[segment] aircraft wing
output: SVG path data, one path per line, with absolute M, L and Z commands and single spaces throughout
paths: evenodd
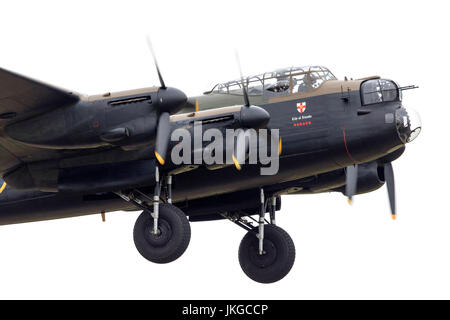
M 69 103 L 73 103 L 79 100 L 79 96 L 70 92 L 55 87 L 14 73 L 0 68 L 0 119 L 9 118 L 15 116 L 14 120 L 20 119 L 42 113 Z
M 0 174 L 11 168 L 19 165 L 23 159 L 28 159 L 31 161 L 36 158 L 40 159 L 45 158 L 56 152 L 49 150 L 44 150 L 21 145 L 9 139 L 4 135 L 3 128 L 9 123 L 34 116 L 68 104 L 77 102 L 81 97 L 68 91 L 17 74 L 0 68 Z

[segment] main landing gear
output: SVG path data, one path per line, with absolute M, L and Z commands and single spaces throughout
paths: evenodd
M 165 203 L 161 203 L 161 185 L 158 168 L 156 168 L 154 198 L 150 197 L 136 189 L 128 193 L 116 192 L 121 198 L 144 210 L 136 221 L 133 234 L 136 247 L 140 254 L 148 260 L 157 263 L 168 263 L 174 261 L 182 255 L 189 245 L 191 234 L 190 224 L 184 212 L 172 204 L 172 180 L 170 175 L 164 179 L 165 193 Z M 288 274 L 294 264 L 295 256 L 295 246 L 288 233 L 276 225 L 275 216 L 276 206 L 276 197 L 272 196 L 265 200 L 264 189 L 260 189 L 260 205 L 259 220 L 248 217 L 257 223 L 257 227 L 240 215 L 235 216 L 225 215 L 223 216 L 248 231 L 239 246 L 239 262 L 245 274 L 254 281 L 262 283 L 272 283 L 280 280 Z M 270 223 L 265 219 L 265 215 L 268 210 L 270 214 Z
M 287 232 L 275 225 L 275 215 L 276 197 L 269 198 L 270 202 L 264 200 L 264 192 L 261 188 L 261 203 L 259 220 L 257 228 L 243 218 L 233 219 L 228 218 L 238 225 L 248 230 L 241 243 L 239 249 L 239 260 L 241 267 L 246 275 L 254 281 L 262 283 L 272 283 L 280 280 L 288 274 L 294 264 L 295 258 L 295 247 L 293 241 Z M 267 205 L 269 205 L 270 213 L 270 224 L 265 219 L 265 214 Z
M 137 190 L 127 194 L 117 192 L 123 199 L 143 209 L 135 224 L 133 234 L 135 246 L 140 254 L 149 261 L 157 263 L 168 263 L 173 261 L 180 257 L 185 251 L 189 245 L 191 234 L 190 224 L 184 212 L 172 204 L 171 175 L 167 176 L 165 181 L 167 189 L 166 196 L 166 203 L 160 203 L 161 185 L 158 168 L 156 168 L 155 178 L 156 182 L 153 200 L 146 195 Z M 153 208 L 148 205 L 149 201 L 153 203 Z
M 288 274 L 294 264 L 295 258 L 295 246 L 289 234 L 280 227 L 273 225 L 266 225 L 264 233 L 264 250 L 260 254 L 258 250 L 258 241 L 254 231 L 250 231 L 246 234 L 241 242 L 239 249 L 239 262 L 243 271 L 248 277 L 257 282 L 264 283 L 272 283 L 280 280 Z
M 171 204 L 159 204 L 159 215 L 157 233 L 154 232 L 155 220 L 149 211 L 143 211 L 138 218 L 135 224 L 133 232 L 134 242 L 138 251 L 143 257 L 152 262 L 159 263 L 168 263 L 173 261 L 180 257 L 185 251 L 189 245 L 191 233 L 189 222 L 183 212 L 175 206 Z

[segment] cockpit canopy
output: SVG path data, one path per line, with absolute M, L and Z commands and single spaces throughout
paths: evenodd
M 336 77 L 327 68 L 319 66 L 309 66 L 305 67 L 294 67 L 267 72 L 263 74 L 251 76 L 244 79 L 246 86 L 248 86 L 248 95 L 263 95 L 267 97 L 277 96 L 300 92 L 304 92 L 316 89 L 321 86 L 323 82 L 330 80 L 336 80 Z M 223 83 L 218 84 L 208 93 L 214 93 L 242 95 L 242 81 L 239 79 Z

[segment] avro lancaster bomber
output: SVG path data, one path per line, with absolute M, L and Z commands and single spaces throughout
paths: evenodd
M 276 222 L 276 213 L 281 209 L 281 195 L 341 192 L 350 200 L 354 195 L 375 191 L 386 183 L 392 216 L 396 215 L 394 177 L 391 163 L 404 153 L 406 144 L 418 137 L 421 127 L 417 113 L 402 105 L 402 92 L 415 86 L 401 87 L 393 81 L 375 76 L 356 80 L 350 79 L 338 80 L 326 67 L 304 67 L 281 69 L 220 84 L 200 96 L 188 98 L 181 90 L 166 86 L 157 64 L 160 86 L 95 96 L 86 96 L 62 89 L 1 69 L 0 76 L 0 224 L 12 224 L 78 216 L 123 210 L 130 211 L 142 210 L 134 228 L 134 241 L 137 249 L 144 258 L 156 263 L 168 263 L 180 257 L 188 247 L 191 235 L 190 222 L 229 220 L 247 231 L 239 247 L 239 262 L 245 274 L 255 281 L 263 283 L 275 282 L 286 276 L 294 264 L 295 248 L 292 239 Z M 209 161 L 220 154 L 226 154 L 226 161 Z M 230 129 L 233 134 L 230 147 L 225 137 Z M 197 142 L 198 128 L 204 133 Z

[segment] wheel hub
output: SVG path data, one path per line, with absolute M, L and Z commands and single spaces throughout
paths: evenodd
M 158 231 L 159 231 L 156 235 L 153 231 L 153 220 L 149 220 L 149 222 L 145 229 L 145 238 L 149 244 L 156 247 L 160 247 L 165 245 L 171 238 L 172 234 L 172 230 L 170 226 L 166 220 L 160 219 L 159 222 L 159 226 Z
M 264 239 L 264 250 L 263 255 L 259 254 L 259 246 L 257 242 L 249 248 L 250 252 L 249 256 L 250 260 L 254 265 L 258 267 L 263 268 L 267 267 L 273 264 L 276 260 L 277 255 L 277 251 L 275 246 L 273 242 L 268 239 Z

